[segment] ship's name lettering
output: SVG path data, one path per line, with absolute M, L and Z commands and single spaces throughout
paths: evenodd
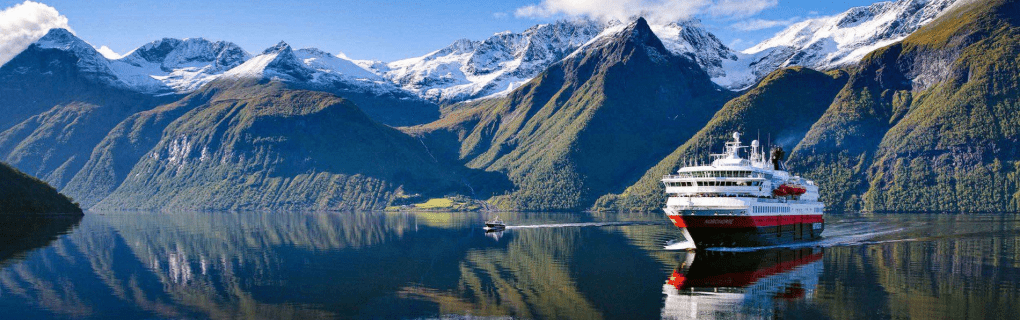
M 705 223 L 708 224 L 732 224 L 734 220 L 732 219 L 712 219 L 710 220 L 706 220 Z

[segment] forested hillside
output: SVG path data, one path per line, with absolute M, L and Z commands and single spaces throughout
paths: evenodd
M 44 214 L 82 214 L 81 208 L 70 199 L 59 193 L 52 187 L 40 180 L 25 174 L 4 163 L 0 163 L 0 214 L 5 215 Z
M 317 209 L 321 210 L 382 209 L 397 198 L 419 194 L 441 196 L 447 193 L 472 194 L 468 170 L 436 160 L 421 142 L 394 129 L 375 122 L 347 100 L 322 92 L 289 89 L 281 82 L 253 82 L 218 81 L 179 105 L 169 105 L 128 120 L 117 134 L 123 137 L 138 136 L 139 145 L 132 144 L 130 138 L 113 137 L 101 147 L 124 149 L 109 151 L 111 155 L 139 156 L 138 150 L 146 150 L 147 144 L 156 141 L 138 160 L 119 187 L 96 206 L 108 209 L 128 208 L 227 209 Z M 83 180 L 101 180 L 122 175 L 124 171 L 102 169 L 116 166 L 117 156 L 104 156 L 105 150 L 97 150 L 93 167 L 101 171 Z M 179 114 L 178 108 L 191 109 L 168 124 L 160 118 Z
M 1017 173 L 1020 157 L 1017 147 L 1020 123 L 1020 30 L 1018 26 L 1020 7 L 1016 1 L 994 0 L 968 3 L 946 14 L 901 42 L 870 53 L 852 72 L 849 82 L 838 94 L 827 111 L 792 153 L 790 164 L 806 176 L 819 180 L 823 199 L 832 210 L 991 212 L 1020 211 Z

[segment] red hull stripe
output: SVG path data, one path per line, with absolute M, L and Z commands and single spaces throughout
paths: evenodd
M 824 221 L 821 215 L 785 215 L 781 216 L 682 216 L 682 222 L 678 223 L 675 215 L 670 217 L 678 227 L 701 228 L 747 228 L 776 226 L 796 224 L 821 223 Z

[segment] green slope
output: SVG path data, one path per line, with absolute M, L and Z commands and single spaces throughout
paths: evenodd
M 192 110 L 210 102 L 220 92 L 242 84 L 238 83 L 227 85 L 218 82 L 207 85 L 178 101 L 149 110 L 130 115 L 114 127 L 92 151 L 84 165 L 70 180 L 61 191 L 77 200 L 85 207 L 91 207 L 113 192 L 127 177 L 132 168 L 159 142 L 163 132 L 170 123 Z
M 60 190 L 85 163 L 93 149 L 117 123 L 132 114 L 172 100 L 170 96 L 158 98 L 136 93 L 102 84 L 92 76 L 82 73 L 74 63 L 79 58 L 66 51 L 32 46 L 7 63 L 0 67 L 0 108 L 4 113 L 4 117 L 0 117 L 0 159 L 21 170 L 43 179 Z
M 715 86 L 698 66 L 688 59 L 670 55 L 642 18 L 617 34 L 598 40 L 579 52 L 552 66 L 530 82 L 503 98 L 489 99 L 456 106 L 442 119 L 426 126 L 405 129 L 430 141 L 434 149 L 465 161 L 467 166 L 505 174 L 514 183 L 516 190 L 489 200 L 499 208 L 518 210 L 568 210 L 588 208 L 599 195 L 620 190 L 632 183 L 648 168 L 702 127 L 730 93 Z
M 81 214 L 82 210 L 67 197 L 59 193 L 55 189 L 44 182 L 28 175 L 4 163 L 0 163 L 0 214 L 9 214 L 72 213 Z
M 707 163 L 709 153 L 719 153 L 725 141 L 729 141 L 732 132 L 743 132 L 745 139 L 755 139 L 756 134 L 761 133 L 762 145 L 767 144 L 767 137 L 771 137 L 774 144 L 779 145 L 789 150 L 805 135 L 810 127 L 825 111 L 834 95 L 847 82 L 847 74 L 841 70 L 824 73 L 800 67 L 776 70 L 761 80 L 757 86 L 730 101 L 714 115 L 711 121 L 693 137 L 646 172 L 639 181 L 619 194 L 611 194 L 601 197 L 592 209 L 600 211 L 651 211 L 660 209 L 665 203 L 664 188 L 660 182 L 661 176 L 676 172 L 685 160 L 696 160 Z
M 161 131 L 159 141 L 141 157 L 117 189 L 96 206 L 107 209 L 137 208 L 146 209 L 381 209 L 404 194 L 444 195 L 449 192 L 470 194 L 469 173 L 435 159 L 420 141 L 370 119 L 349 101 L 327 93 L 289 89 L 280 82 L 261 83 L 220 81 L 176 105 L 162 107 L 125 123 L 123 137 L 114 137 L 126 151 L 144 149 L 145 141 L 132 145 L 132 132 L 145 135 Z M 168 116 L 181 107 L 191 109 L 162 129 L 161 116 Z M 116 156 L 102 160 L 104 151 L 100 151 L 97 167 L 115 166 Z M 118 148 L 118 142 L 112 141 L 108 146 Z M 122 154 L 114 149 L 110 154 Z
M 973 1 L 949 12 L 899 43 L 871 53 L 853 70 L 850 81 L 791 155 L 790 165 L 810 177 L 818 177 L 823 199 L 833 210 L 896 211 L 1020 211 L 1017 173 L 1020 157 L 1017 147 L 1019 118 L 1020 30 L 1017 23 L 1020 6 L 1014 1 Z

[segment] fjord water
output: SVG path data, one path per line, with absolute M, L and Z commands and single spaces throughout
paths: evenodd
M 28 241 L 4 241 L 0 253 L 0 312 L 6 318 L 419 318 L 478 316 L 581 319 L 733 318 L 1016 318 L 1020 307 L 1020 219 L 1011 215 L 885 215 L 870 217 L 829 217 L 824 240 L 786 247 L 746 249 L 718 248 L 691 253 L 664 249 L 680 236 L 661 214 L 509 213 L 500 215 L 511 227 L 501 233 L 487 233 L 479 227 L 488 216 L 477 213 L 309 213 L 281 212 L 207 213 L 92 213 L 37 230 Z M 0 234 L 11 234 L 17 226 L 4 223 Z

